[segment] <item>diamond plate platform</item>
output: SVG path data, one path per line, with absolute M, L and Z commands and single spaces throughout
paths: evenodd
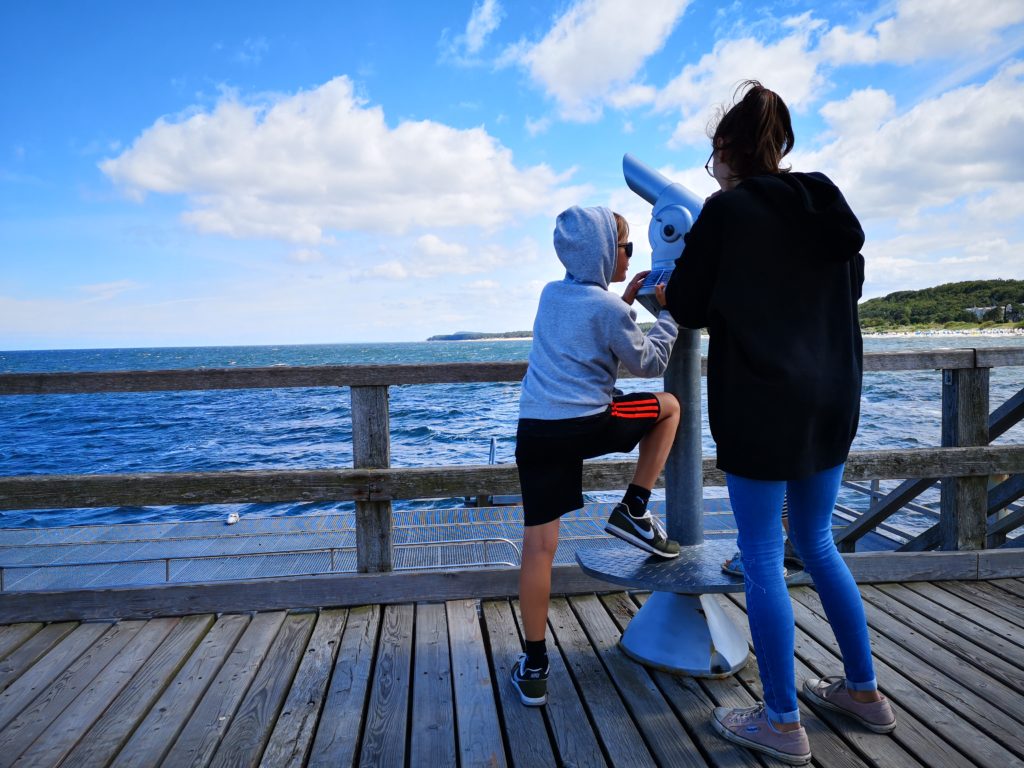
M 579 550 L 576 554 L 576 559 L 583 571 L 592 577 L 629 588 L 684 594 L 743 592 L 743 579 L 723 573 L 720 566 L 737 551 L 735 539 L 706 540 L 703 544 L 683 547 L 679 557 L 669 560 L 649 555 L 630 545 L 618 542 L 598 549 Z

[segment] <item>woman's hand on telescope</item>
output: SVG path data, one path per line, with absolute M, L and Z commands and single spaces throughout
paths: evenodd
M 661 308 L 665 308 L 667 304 L 666 293 L 666 286 L 664 283 L 660 283 L 655 286 L 655 297 Z
M 650 270 L 646 270 L 638 273 L 630 280 L 622 296 L 623 299 L 628 305 L 632 305 L 645 279 L 650 274 Z

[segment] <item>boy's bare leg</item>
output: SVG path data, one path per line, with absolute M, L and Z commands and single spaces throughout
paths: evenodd
M 675 396 L 669 393 L 660 392 L 655 394 L 660 403 L 660 415 L 655 424 L 639 443 L 639 456 L 633 478 L 632 483 L 648 490 L 653 488 L 664 467 L 669 453 L 675 439 L 680 417 L 680 405 Z
M 551 572 L 559 535 L 559 519 L 548 523 L 524 528 L 523 545 L 519 589 L 521 613 L 526 641 L 537 641 L 545 639 L 547 618 L 551 587 Z

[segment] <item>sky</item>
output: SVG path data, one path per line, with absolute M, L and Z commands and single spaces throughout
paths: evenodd
M 822 170 L 840 186 L 867 232 L 865 298 L 961 280 L 1024 277 L 1024 2 L 961 0 L 710 2 L 703 0 L 452 0 L 424 2 L 141 2 L 44 0 L 0 5 L 0 350 L 415 341 L 446 332 L 529 330 L 542 285 L 564 275 L 550 244 L 554 217 L 569 205 L 607 205 L 631 221 L 635 270 L 649 264 L 649 206 L 625 187 L 620 164 L 626 151 L 703 196 L 718 188 L 702 169 L 710 151 L 707 128 L 743 79 L 756 78 L 781 95 L 793 113 L 796 145 L 787 161 L 794 170 Z

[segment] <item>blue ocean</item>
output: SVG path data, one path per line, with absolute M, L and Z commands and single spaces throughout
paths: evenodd
M 327 388 L 0 397 L 0 475 L 199 471 L 347 467 L 352 464 L 350 402 L 348 389 Z M 0 352 L 0 372 L 92 371 L 230 367 L 473 362 L 526 360 L 530 340 L 494 341 Z M 486 463 L 492 437 L 497 441 L 496 461 L 513 462 L 519 382 L 391 387 L 390 391 L 392 466 L 401 467 Z M 939 445 L 941 415 L 941 376 L 935 371 L 865 374 L 861 423 L 854 450 L 909 448 Z M 0 513 L 0 528 L 219 518 L 234 510 L 243 515 L 296 515 L 352 508 L 350 504 L 295 504 L 12 511 Z M 936 348 L 1022 346 L 1022 337 L 926 337 L 865 338 L 865 352 L 918 351 Z M 1024 386 L 1024 369 L 996 368 L 991 374 L 991 410 Z M 462 504 L 462 498 L 395 503 L 396 508 L 448 507 Z M 650 380 L 626 379 L 619 384 L 626 392 L 652 387 Z M 1018 425 L 997 442 L 1024 443 L 1024 425 Z M 705 455 L 715 454 L 705 417 L 703 439 Z M 594 501 L 616 498 L 614 488 L 590 495 Z M 707 488 L 706 496 L 722 495 L 724 489 Z M 863 506 L 856 493 L 848 501 Z M 915 529 L 925 522 L 909 520 Z

